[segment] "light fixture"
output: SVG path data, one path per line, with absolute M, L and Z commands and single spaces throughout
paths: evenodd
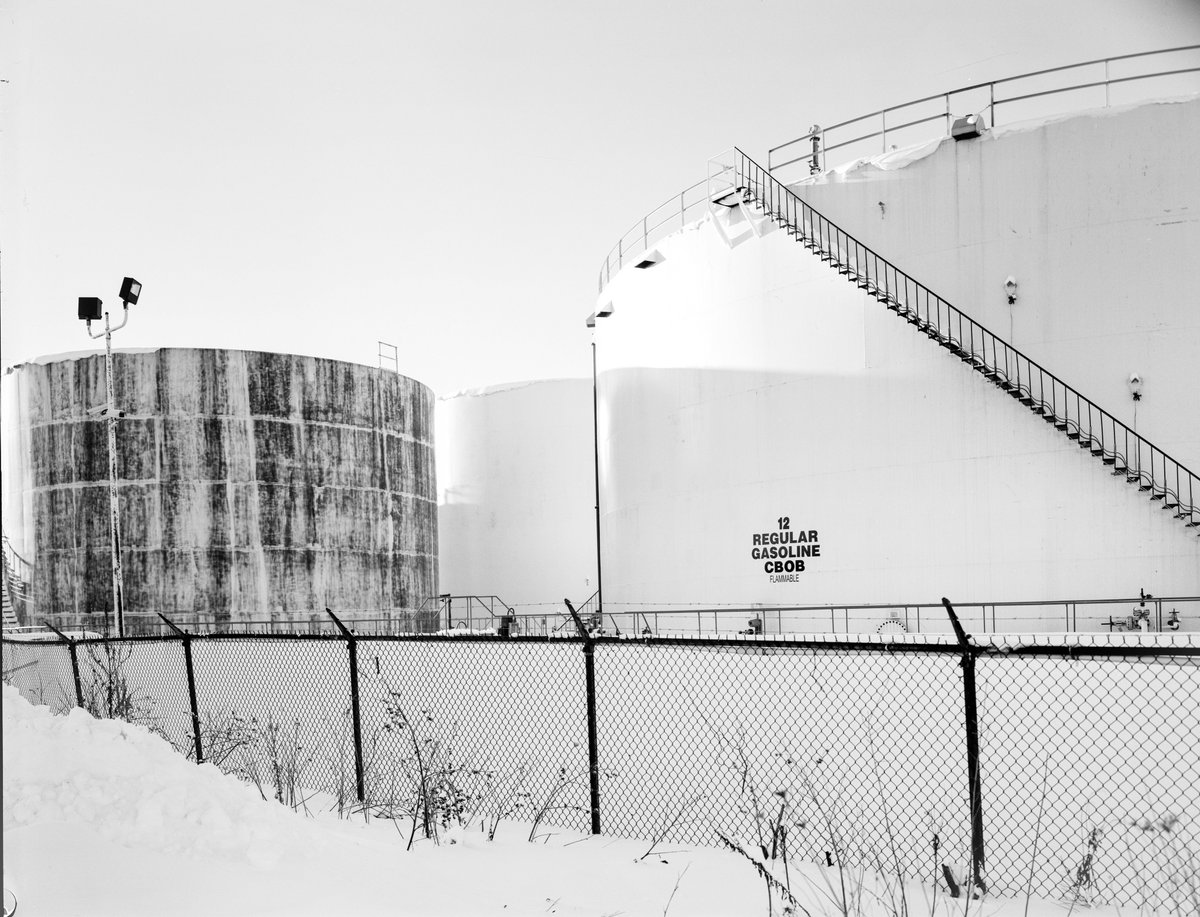
M 134 278 L 124 277 L 119 294 L 125 309 L 120 324 L 112 325 L 110 314 L 103 311 L 103 301 L 95 297 L 79 297 L 78 302 L 78 318 L 86 322 L 89 338 L 105 337 L 105 363 L 106 403 L 101 407 L 89 409 L 87 415 L 106 419 L 109 477 L 109 508 L 113 609 L 116 637 L 125 637 L 124 620 L 124 594 L 117 466 L 117 420 L 126 414 L 116 409 L 114 398 L 114 379 L 111 336 L 127 324 L 129 316 L 128 307 L 139 300 L 142 284 Z M 91 322 L 102 318 L 105 322 L 104 331 L 95 333 L 91 332 Z
M 141 283 L 130 277 L 124 277 L 119 296 L 126 306 L 136 304 L 140 295 L 141 287 Z
M 712 203 L 729 208 L 734 208 L 744 201 L 744 189 L 739 187 L 735 187 L 715 194 L 712 198 Z
M 656 265 L 665 260 L 664 256 L 656 249 L 651 249 L 645 253 L 639 261 L 634 266 L 639 269 L 647 269 Z
M 1139 373 L 1133 371 L 1128 378 L 1128 386 L 1134 401 L 1140 401 L 1142 396 L 1142 388 L 1143 384 L 1142 379 Z
M 78 297 L 78 319 L 84 321 L 100 320 L 103 316 L 103 304 L 101 299 L 94 297 Z
M 1007 298 L 1008 305 L 1014 305 L 1017 298 L 1016 294 L 1018 285 L 1015 277 L 1010 275 L 1004 282 L 1004 288 Z
M 971 114 L 954 120 L 951 129 L 951 135 L 955 141 L 959 141 L 979 137 L 982 131 L 986 129 L 986 125 L 981 115 Z

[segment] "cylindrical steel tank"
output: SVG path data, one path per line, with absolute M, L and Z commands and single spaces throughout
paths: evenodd
M 455 595 L 493 595 L 523 615 L 561 616 L 564 596 L 582 604 L 597 588 L 596 569 L 592 379 L 558 379 L 507 384 L 463 392 L 439 401 L 437 418 L 441 586 Z
M 324 614 L 326 606 L 350 619 L 409 616 L 438 591 L 436 482 L 433 449 L 433 394 L 427 387 L 398 373 L 326 359 L 261 352 L 167 348 L 113 353 L 115 399 L 118 410 L 117 457 L 127 631 L 161 613 L 183 621 L 296 620 Z M 4 380 L 5 531 L 14 549 L 32 564 L 37 617 L 75 625 L 81 617 L 100 626 L 112 610 L 106 420 L 87 412 L 106 403 L 103 353 L 44 359 L 10 368 Z
M 898 604 L 1096 598 L 1138 594 L 1195 595 L 1200 579 L 1197 533 L 1096 457 L 983 376 L 890 311 L 769 219 L 734 202 L 656 243 L 654 259 L 628 259 L 598 300 L 599 427 L 605 606 L 612 613 L 695 608 Z M 946 140 L 900 167 L 892 159 L 803 183 L 796 191 L 878 251 L 1187 466 L 1200 454 L 1200 396 L 1194 358 L 1200 347 L 1193 297 L 1173 271 L 1200 247 L 1200 223 L 1175 216 L 1200 209 L 1200 185 L 1192 161 L 1200 133 L 1200 99 L 1065 118 L 995 133 L 966 144 Z M 1128 384 L 1133 372 L 1156 385 L 1134 401 Z M 1005 292 L 1010 275 L 1020 286 L 1014 303 Z

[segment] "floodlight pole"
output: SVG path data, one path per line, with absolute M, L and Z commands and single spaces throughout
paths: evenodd
M 91 332 L 91 321 L 86 322 L 89 336 L 96 340 L 103 335 L 105 341 L 105 366 L 107 401 L 106 409 L 109 475 L 110 527 L 111 541 L 113 606 L 118 639 L 124 637 L 123 574 L 121 555 L 121 538 L 117 481 L 116 440 L 117 413 L 114 402 L 114 389 L 111 338 L 112 333 L 124 327 L 128 320 L 128 303 L 124 303 L 124 316 L 119 326 L 111 326 L 109 311 L 105 311 L 105 329 L 103 334 Z
M 596 593 L 597 603 L 597 612 L 600 616 L 599 621 L 603 620 L 601 529 L 600 490 L 598 434 L 598 390 L 597 357 L 594 324 L 593 318 L 593 338 L 591 343 L 593 384 L 593 430 L 594 464 L 595 509 L 596 546 L 597 589 Z

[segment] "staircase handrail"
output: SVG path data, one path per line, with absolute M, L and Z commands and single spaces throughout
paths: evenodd
M 14 550 L 7 535 L 0 535 L 2 546 L 0 553 L 0 565 L 3 575 L 0 587 L 5 591 L 18 620 L 28 619 L 33 601 L 33 580 L 34 566 Z
M 811 171 L 823 171 L 828 168 L 827 153 L 880 137 L 880 152 L 887 152 L 889 131 L 895 139 L 896 132 L 930 122 L 944 121 L 947 134 L 956 115 L 952 107 L 952 98 L 984 89 L 988 91 L 986 124 L 996 126 L 998 107 L 1029 100 L 1101 87 L 1105 90 L 1104 108 L 1110 106 L 1110 86 L 1137 81 L 1200 72 L 1200 65 L 1115 76 L 1110 73 L 1110 65 L 1119 61 L 1162 57 L 1168 55 L 1200 50 L 1200 44 L 1181 46 L 1095 59 L 974 84 L 920 98 L 855 117 L 824 128 L 820 127 L 768 150 L 767 169 L 772 172 L 801 162 L 808 163 Z M 997 89 L 1025 79 L 1104 65 L 1103 78 L 1074 81 L 1067 85 L 997 97 Z M 902 115 L 900 123 L 888 123 L 889 116 L 939 100 L 945 102 L 941 111 L 925 116 Z M 958 111 L 957 115 L 983 113 L 978 111 Z M 878 126 L 873 129 L 866 123 L 878 119 Z M 814 138 L 818 141 L 815 152 L 811 144 Z M 813 163 L 814 151 L 818 159 Z
M 1200 482 L 1196 474 L 1019 350 L 902 271 L 815 210 L 788 187 L 738 148 L 733 148 L 732 183 L 767 214 L 854 283 L 948 349 L 1105 462 L 1137 485 L 1193 526 L 1200 525 Z
M 17 578 L 26 581 L 32 578 L 28 575 L 23 575 L 27 572 L 31 574 L 34 568 L 33 564 L 24 558 L 12 547 L 10 539 L 7 535 L 1 535 L 0 539 L 3 544 L 3 559 L 5 564 L 9 566 L 10 572 L 16 572 Z

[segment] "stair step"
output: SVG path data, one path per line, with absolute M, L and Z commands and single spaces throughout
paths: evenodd
M 1076 440 L 1080 438 L 1080 432 L 1073 430 L 1067 433 L 1067 438 L 1072 440 Z
M 1104 464 L 1115 465 L 1116 461 L 1115 457 L 1106 455 L 1102 455 L 1102 460 Z
M 1166 495 L 1164 492 L 1155 492 L 1151 494 L 1150 500 L 1163 500 Z

